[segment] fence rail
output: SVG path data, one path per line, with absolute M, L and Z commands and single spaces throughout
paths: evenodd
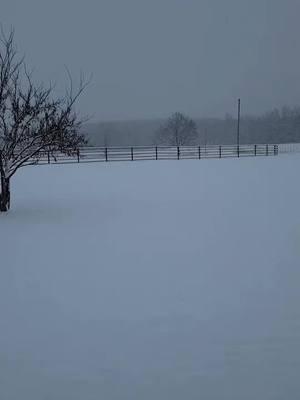
M 61 153 L 54 154 L 54 156 L 47 152 L 40 153 L 38 160 L 29 160 L 27 164 L 55 164 L 78 163 L 106 162 L 119 161 L 159 160 L 172 160 L 195 159 L 223 158 L 236 157 L 274 156 L 281 152 L 279 145 L 275 144 L 256 144 L 254 145 L 229 145 L 189 146 L 150 146 L 128 147 L 85 147 L 79 148 L 71 157 Z
M 287 153 L 300 153 L 300 143 L 283 143 L 278 145 L 279 147 L 279 152 L 280 154 Z

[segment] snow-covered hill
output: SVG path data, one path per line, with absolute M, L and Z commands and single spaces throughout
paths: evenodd
M 300 392 L 299 372 L 300 368 L 300 187 L 299 183 L 300 157 L 296 155 L 267 158 L 196 161 L 153 162 L 25 167 L 12 182 L 12 211 L 0 217 L 0 399 L 7 400 L 96 400 L 237 399 L 275 400 L 297 399 Z

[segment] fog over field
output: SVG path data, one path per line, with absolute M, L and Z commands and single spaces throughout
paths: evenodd
M 86 134 L 90 145 L 110 147 L 111 146 L 142 146 L 161 145 L 166 143 L 161 141 L 161 135 L 159 135 L 160 127 L 164 125 L 166 119 L 152 120 L 114 121 L 95 123 L 89 123 L 83 126 L 82 131 Z M 246 116 L 242 117 L 240 127 L 240 142 L 246 144 L 273 143 L 283 143 L 300 142 L 300 108 L 288 108 L 286 107 L 280 110 L 276 109 L 262 115 L 256 116 Z M 236 144 L 237 140 L 237 119 L 228 114 L 225 118 L 209 118 L 195 119 L 197 126 L 197 136 L 188 143 L 194 145 Z
M 64 64 L 75 74 L 81 69 L 87 73 L 93 73 L 93 80 L 85 95 L 80 99 L 80 108 L 84 114 L 90 114 L 95 121 L 149 119 L 165 118 L 172 112 L 179 111 L 189 114 L 192 118 L 209 117 L 222 117 L 227 113 L 236 115 L 236 98 L 242 98 L 243 114 L 260 114 L 277 107 L 299 105 L 300 55 L 298 50 L 300 2 L 296 0 L 151 0 L 54 0 L 50 1 L 32 0 L 1 0 L 1 21 L 6 26 L 15 26 L 20 51 L 26 54 L 30 66 L 35 69 L 35 76 L 45 82 L 51 80 L 56 82 L 58 91 L 65 86 Z

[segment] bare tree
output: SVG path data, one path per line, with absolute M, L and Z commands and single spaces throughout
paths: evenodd
M 81 74 L 79 87 L 74 91 L 71 77 L 69 73 L 70 84 L 63 98 L 54 98 L 54 91 L 52 86 L 46 87 L 34 84 L 31 74 L 27 70 L 23 59 L 19 59 L 14 44 L 14 33 L 12 29 L 7 36 L 2 30 L 0 36 L 0 172 L 1 178 L 0 211 L 5 212 L 10 208 L 10 180 L 17 170 L 26 164 L 32 164 L 37 163 L 43 152 L 47 151 L 51 157 L 55 157 L 55 153 L 60 152 L 70 155 L 76 151 L 77 147 L 85 142 L 84 137 L 78 133 L 81 123 L 74 109 L 74 104 L 85 88 L 88 83 Z
M 196 140 L 198 136 L 197 130 L 197 126 L 194 120 L 183 114 L 179 112 L 176 112 L 167 120 L 165 124 L 161 126 L 158 132 L 157 138 L 159 143 L 167 145 L 180 146 L 188 145 L 192 145 Z

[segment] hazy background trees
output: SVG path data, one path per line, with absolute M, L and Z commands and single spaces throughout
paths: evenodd
M 175 112 L 166 122 L 161 125 L 157 132 L 155 140 L 155 144 L 159 144 L 177 146 L 184 146 L 196 144 L 198 135 L 197 132 L 197 125 L 194 120 L 183 114 L 179 112 Z
M 112 121 L 88 124 L 83 127 L 83 131 L 90 140 L 90 144 L 94 145 L 103 146 L 106 142 L 110 146 L 139 146 L 156 144 L 161 145 L 174 143 L 171 137 L 168 143 L 164 140 L 167 136 L 163 137 L 157 133 L 163 125 L 165 127 L 168 121 L 160 119 L 155 119 L 151 120 L 142 120 Z M 300 142 L 300 107 L 291 107 L 285 106 L 281 109 L 275 109 L 261 115 L 253 116 L 243 115 L 241 121 L 240 139 L 241 143 L 277 143 Z M 235 144 L 237 139 L 237 119 L 230 114 L 226 114 L 224 118 L 194 118 L 197 129 L 197 133 L 193 138 L 193 144 L 205 145 L 214 144 Z

